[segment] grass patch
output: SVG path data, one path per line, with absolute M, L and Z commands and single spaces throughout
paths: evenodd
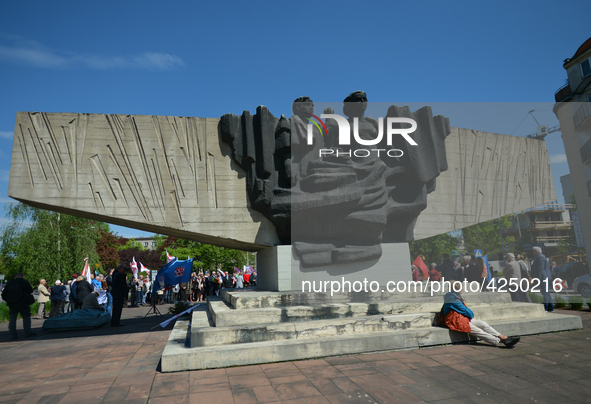
M 0 305 L 0 323 L 4 322 L 9 320 L 9 308 L 6 302 L 2 302 Z M 35 301 L 30 307 L 31 316 L 33 317 L 37 316 L 38 311 L 39 307 L 39 303 Z M 51 302 L 46 303 L 46 312 L 49 313 L 51 309 Z M 22 318 L 19 313 L 17 319 L 21 319 Z
M 572 310 L 581 310 L 583 306 L 583 301 L 580 297 L 576 296 L 569 298 L 569 305 Z

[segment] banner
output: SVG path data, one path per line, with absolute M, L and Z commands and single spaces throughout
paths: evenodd
M 189 282 L 192 270 L 193 259 L 190 259 L 182 261 L 178 260 L 171 261 L 166 264 L 159 270 L 153 285 L 153 293 L 155 293 L 161 289 L 165 289 L 183 282 Z
M 428 273 L 428 269 L 427 266 L 422 259 L 420 255 L 419 254 L 413 263 L 415 265 L 422 271 L 423 275 L 423 279 L 425 280 L 429 277 Z

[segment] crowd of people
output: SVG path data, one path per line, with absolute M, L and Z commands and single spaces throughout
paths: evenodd
M 37 319 L 45 319 L 58 316 L 78 309 L 95 308 L 112 314 L 113 304 L 113 295 L 112 295 L 114 268 L 109 268 L 107 275 L 100 274 L 90 275 L 90 281 L 83 275 L 73 274 L 71 279 L 64 284 L 60 280 L 56 280 L 54 285 L 48 287 L 45 279 L 41 279 L 38 286 L 38 298 L 39 306 Z M 226 271 L 219 270 L 211 273 L 207 271 L 193 272 L 189 281 L 175 285 L 167 290 L 158 290 L 153 303 L 157 304 L 172 303 L 177 301 L 202 302 L 209 296 L 219 295 L 220 289 L 252 287 L 256 286 L 256 271 L 238 271 L 231 275 Z M 141 274 L 137 277 L 132 274 L 130 280 L 127 284 L 128 292 L 124 299 L 128 303 L 128 307 L 137 307 L 152 303 L 152 283 L 148 277 Z M 47 312 L 47 302 L 51 302 L 51 311 Z
M 239 289 L 250 287 L 256 287 L 257 273 L 253 271 L 246 270 L 242 271 L 239 270 L 230 275 L 227 271 L 218 270 L 214 272 L 207 271 L 197 273 L 193 271 L 189 282 L 180 283 L 165 291 L 158 291 L 157 304 L 170 303 L 177 301 L 200 302 L 204 301 L 209 296 L 219 295 L 221 289 L 230 289 L 234 288 Z
M 554 310 L 553 302 L 550 293 L 552 282 L 559 274 L 555 261 L 550 265 L 549 261 L 542 252 L 542 248 L 535 246 L 533 250 L 534 259 L 529 270 L 522 254 L 507 253 L 505 257 L 507 263 L 503 271 L 503 275 L 508 284 L 510 280 L 519 287 L 515 292 L 508 288 L 512 301 L 525 302 L 531 302 L 531 298 L 521 283 L 521 279 L 527 279 L 526 284 L 537 284 L 543 298 L 545 310 L 550 312 Z M 489 283 L 487 279 L 490 272 L 492 278 L 491 282 L 495 283 L 497 272 L 493 270 L 492 266 L 488 267 L 481 256 L 474 259 L 469 256 L 464 256 L 463 263 L 458 259 L 451 261 L 449 254 L 443 254 L 441 264 L 431 263 L 426 278 L 416 265 L 411 265 L 412 277 L 413 281 L 425 281 L 436 282 L 443 281 L 476 282 L 482 286 L 481 291 L 487 291 Z M 540 282 L 535 283 L 534 278 Z
M 483 279 L 487 278 L 489 270 L 481 256 L 474 259 L 469 256 L 465 256 L 462 263 L 459 258 L 453 261 L 450 258 L 449 254 L 442 254 L 442 264 L 431 263 L 428 272 L 429 281 L 439 281 L 443 278 L 449 281 L 455 280 L 482 283 Z M 412 276 L 414 281 L 423 280 L 422 273 L 416 265 L 412 265 Z
M 113 268 L 109 268 L 109 275 L 98 274 L 96 275 L 90 274 L 90 283 L 86 276 L 75 274 L 72 275 L 72 279 L 63 284 L 58 278 L 53 286 L 47 287 L 46 279 L 41 279 L 38 286 L 38 299 L 39 307 L 36 319 L 44 319 L 58 316 L 78 309 L 82 309 L 84 305 L 89 306 L 95 306 L 93 300 L 96 300 L 99 308 L 110 313 L 112 309 L 112 297 L 111 293 Z M 47 303 L 51 301 L 51 311 L 47 314 Z M 88 296 L 93 294 L 93 298 Z

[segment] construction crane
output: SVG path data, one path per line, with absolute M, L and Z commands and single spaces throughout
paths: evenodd
M 533 114 L 533 113 L 536 110 L 532 110 L 527 113 L 531 115 L 538 125 L 537 127 L 537 131 L 526 136 L 529 138 L 540 139 L 540 140 L 545 138 L 548 134 L 555 132 L 560 131 L 560 125 L 557 125 L 552 127 L 548 127 L 548 125 L 541 125 L 537 120 Z

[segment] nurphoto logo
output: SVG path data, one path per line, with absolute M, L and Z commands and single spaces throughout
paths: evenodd
M 353 117 L 353 128 L 352 132 L 349 121 L 343 116 L 336 114 L 321 114 L 320 118 L 312 113 L 306 113 L 310 116 L 307 128 L 307 144 L 312 146 L 315 126 L 323 137 L 325 133 L 327 137 L 329 133 L 326 125 L 321 119 L 331 119 L 335 121 L 338 127 L 338 144 L 341 146 L 351 146 L 351 131 L 356 144 L 363 146 L 374 146 L 380 144 L 384 137 L 384 131 L 386 137 L 386 144 L 392 147 L 392 140 L 394 135 L 401 135 L 410 146 L 419 146 L 410 135 L 416 130 L 417 124 L 414 119 L 401 117 L 386 117 L 384 130 L 384 118 L 380 117 L 377 121 L 377 136 L 374 138 L 363 138 L 359 133 L 359 117 Z M 368 157 L 375 151 L 379 157 L 381 151 L 390 157 L 402 157 L 403 151 L 399 149 L 359 149 L 344 151 L 337 148 L 319 149 L 319 156 L 330 155 L 338 156 L 343 155 L 351 156 L 351 152 L 356 157 Z M 406 125 L 410 125 L 410 127 L 401 127 Z

